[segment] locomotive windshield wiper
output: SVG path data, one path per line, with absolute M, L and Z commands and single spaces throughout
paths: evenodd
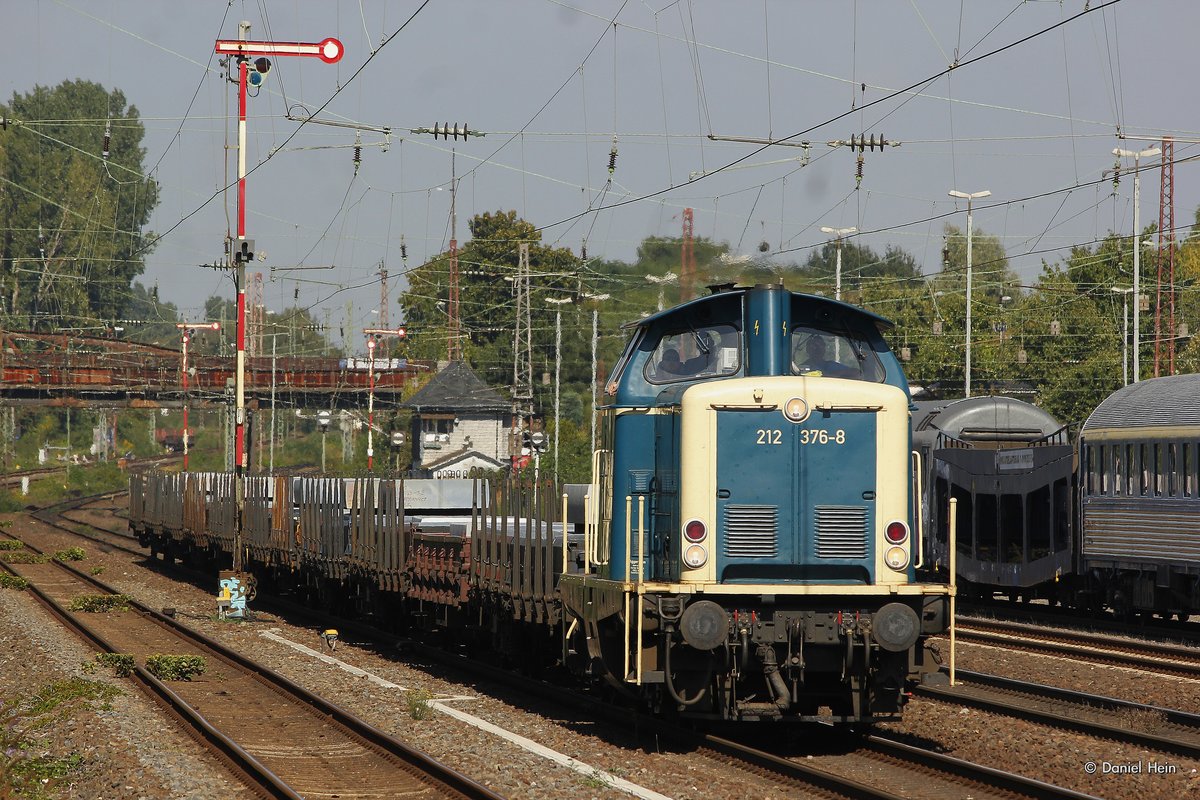
M 710 353 L 710 347 L 703 337 L 693 328 L 689 324 L 689 330 L 692 334 L 700 351 L 706 355 Z

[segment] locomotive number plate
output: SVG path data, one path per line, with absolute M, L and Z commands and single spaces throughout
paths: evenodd
M 834 431 L 829 431 L 822 429 L 803 429 L 798 432 L 800 443 L 806 445 L 844 445 L 846 441 L 846 433 L 842 428 Z M 782 431 L 778 429 L 757 429 L 756 434 L 756 445 L 781 445 L 783 441 Z

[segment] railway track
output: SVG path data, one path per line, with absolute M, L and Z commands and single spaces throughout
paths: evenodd
M 137 665 L 131 678 L 180 722 L 194 739 L 214 752 L 256 796 L 272 798 L 329 797 L 344 796 L 349 786 L 357 797 L 454 798 L 499 799 L 493 792 L 232 650 L 133 600 L 125 598 L 129 610 L 101 613 L 72 610 L 72 602 L 83 596 L 124 597 L 98 580 L 57 560 L 40 563 L 4 564 L 5 569 L 28 580 L 34 596 L 57 618 L 104 653 L 131 655 Z M 211 665 L 199 680 L 163 682 L 143 666 L 150 654 L 200 655 Z
M 975 672 L 958 670 L 956 687 L 923 685 L 914 692 L 919 697 L 960 706 L 970 706 L 992 713 L 1034 722 L 1165 753 L 1200 759 L 1200 715 L 1191 713 Z
M 957 641 L 975 643 L 1053 655 L 1074 660 L 1133 668 L 1155 674 L 1175 675 L 1200 680 L 1200 649 L 1189 646 L 1131 639 L 1105 634 L 1098 634 L 1003 621 L 973 618 L 968 623 L 956 625 Z
M 859 740 L 846 740 L 840 752 L 824 752 L 814 757 L 784 754 L 715 735 L 698 734 L 637 714 L 634 725 L 663 737 L 672 739 L 735 768 L 769 778 L 790 790 L 802 789 L 839 797 L 895 800 L 906 797 L 951 798 L 1069 798 L 1076 800 L 1090 796 L 1001 770 L 975 764 L 876 735 Z M 528 678 L 495 669 L 420 643 L 406 642 L 406 647 L 424 658 L 550 701 L 558 708 L 573 707 L 589 717 L 603 719 L 622 729 L 628 729 L 631 711 L 579 695 L 577 691 L 546 683 L 531 684 Z M 37 513 L 38 520 L 58 528 L 144 557 L 143 549 L 125 545 L 132 537 L 105 527 L 97 528 L 97 520 L 79 516 L 84 509 L 70 511 L 67 503 Z M 291 615 L 300 614 L 367 639 L 388 638 L 386 633 L 370 627 L 347 624 L 345 619 L 332 619 L 293 604 L 259 597 L 255 605 L 270 605 Z M 82 506 L 101 506 L 106 502 L 100 497 Z M 860 779 L 865 773 L 874 776 L 869 782 Z

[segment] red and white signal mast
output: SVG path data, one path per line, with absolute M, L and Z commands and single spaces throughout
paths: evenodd
M 257 41 L 249 40 L 250 23 L 242 20 L 239 24 L 239 38 L 235 40 L 216 40 L 215 53 L 236 59 L 238 67 L 238 145 L 237 240 L 231 246 L 237 292 L 235 405 L 235 490 L 238 521 L 236 543 L 234 550 L 234 570 L 240 571 L 242 563 L 241 533 L 243 529 L 245 498 L 244 478 L 248 465 L 245 443 L 246 263 L 253 259 L 254 242 L 246 238 L 246 169 L 247 123 L 246 119 L 248 86 L 260 86 L 271 68 L 271 57 L 315 57 L 326 63 L 336 63 L 344 55 L 344 47 L 338 39 L 330 37 L 316 43 Z M 250 67 L 253 58 L 253 72 Z

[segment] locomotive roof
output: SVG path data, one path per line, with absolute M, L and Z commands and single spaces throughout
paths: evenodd
M 759 285 L 752 287 L 737 287 L 716 289 L 710 294 L 702 296 L 650 315 L 624 324 L 622 327 L 626 329 L 648 326 L 661 319 L 730 295 L 744 295 L 755 290 L 763 290 L 776 287 L 765 285 Z M 891 329 L 895 324 L 888 319 L 856 305 L 820 296 L 798 292 L 787 292 L 793 299 L 799 298 L 836 307 L 838 315 L 859 317 L 878 326 L 882 329 Z
M 957 439 L 995 440 L 1038 440 L 1062 430 L 1063 424 L 1044 410 L 1021 400 L 1000 396 L 980 396 L 955 400 L 917 401 L 912 417 L 914 437 L 923 438 L 943 432 Z
M 1131 428 L 1200 426 L 1200 374 L 1187 374 L 1149 379 L 1123 387 L 1101 402 L 1088 418 L 1082 429 L 1082 433 L 1107 428 Z

